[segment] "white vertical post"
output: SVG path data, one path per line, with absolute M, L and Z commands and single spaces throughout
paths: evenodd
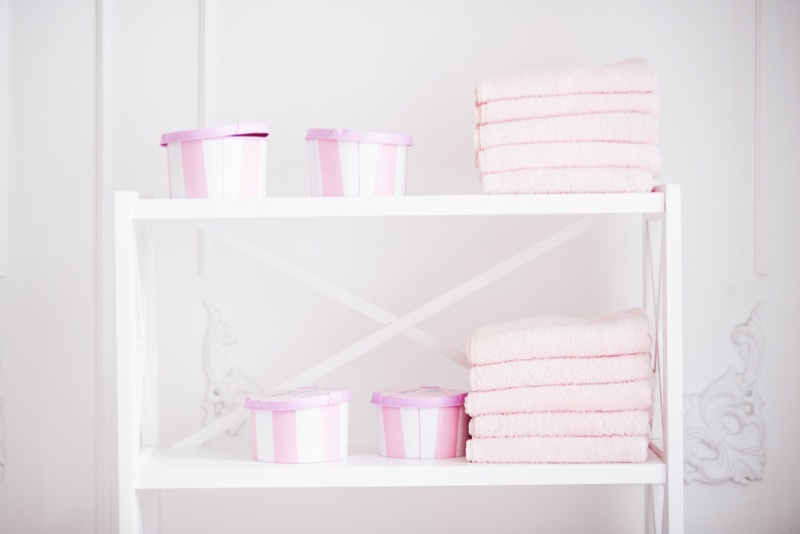
M 7 194 L 8 152 L 8 96 L 8 26 L 7 22 L 8 12 L 6 0 L 0 0 L 0 276 L 5 276 L 7 269 L 7 257 L 8 249 L 7 245 L 8 205 Z
M 156 489 L 139 491 L 139 502 L 141 518 L 141 531 L 150 534 L 158 534 L 160 530 L 161 491 Z
M 649 298 L 648 293 L 649 289 L 648 274 L 651 259 L 649 252 L 649 229 L 648 216 L 643 214 L 642 219 L 642 302 L 642 306 L 647 312 L 649 309 Z
M 655 525 L 655 510 L 653 488 L 653 484 L 644 484 L 644 508 L 645 512 L 644 517 L 644 534 L 656 534 Z
M 0 276 L 5 276 L 8 249 L 7 242 L 8 209 L 7 194 L 8 129 L 7 86 L 8 75 L 7 66 L 7 34 L 7 5 L 6 0 L 0 0 Z M 5 425 L 2 413 L 0 411 L 0 483 L 3 479 L 6 460 L 4 443 Z M 2 348 L 0 348 L 0 370 L 2 367 Z M 2 398 L 0 398 L 0 409 L 2 406 Z
M 140 250 L 139 273 L 139 303 L 143 341 L 142 346 L 143 351 L 140 364 L 142 380 L 141 405 L 141 440 L 143 447 L 157 446 L 159 440 L 158 435 L 158 407 L 159 403 L 158 386 L 158 344 L 155 293 L 155 250 L 153 232 L 152 227 L 140 228 L 142 241 Z
M 140 534 L 140 518 L 136 491 L 134 487 L 134 471 L 139 452 L 140 404 L 137 397 L 139 393 L 138 364 L 139 332 L 137 272 L 137 240 L 131 216 L 132 205 L 138 199 L 135 193 L 122 192 L 115 195 L 115 247 L 117 358 L 118 454 L 119 534 Z
M 754 134 L 755 141 L 754 154 L 754 261 L 755 275 L 766 275 L 765 242 L 766 192 L 765 179 L 763 171 L 763 97 L 764 42 L 763 32 L 765 9 L 763 0 L 755 0 L 755 84 L 754 91 L 755 95 L 754 116 L 755 129 Z
M 213 73 L 211 57 L 214 39 L 212 22 L 214 11 L 213 0 L 199 0 L 199 25 L 198 54 L 198 127 L 206 127 L 209 119 L 211 104 L 213 100 Z
M 198 11 L 199 15 L 198 62 L 198 126 L 202 128 L 207 126 L 212 99 L 213 77 L 210 55 L 213 45 L 213 27 L 212 23 L 213 13 L 213 0 L 199 0 Z M 205 231 L 198 231 L 198 270 L 200 275 L 209 276 L 208 259 L 208 240 Z
M 112 358 L 115 353 L 113 345 L 114 336 L 108 329 L 107 317 L 113 308 L 114 297 L 112 261 L 113 232 L 109 230 L 108 222 L 113 221 L 114 200 L 107 186 L 110 175 L 107 171 L 107 160 L 105 156 L 108 133 L 106 112 L 109 108 L 110 52 L 111 0 L 95 0 L 96 15 L 95 62 L 96 73 L 95 192 L 95 269 L 96 275 L 95 316 L 95 385 L 96 418 L 95 440 L 96 476 L 95 480 L 96 496 L 96 530 L 100 532 L 113 529 L 114 523 L 111 498 L 115 478 L 112 472 L 113 456 L 110 448 L 112 432 L 110 408 L 114 405 L 111 397 L 113 389 Z
M 663 381 L 665 402 L 661 409 L 665 411 L 664 443 L 667 460 L 667 482 L 664 499 L 663 532 L 682 533 L 684 524 L 683 501 L 683 379 L 682 330 L 682 273 L 681 228 L 681 202 L 679 184 L 665 186 L 665 215 L 663 225 L 664 252 L 665 256 L 663 264 L 664 272 L 662 301 L 663 341 L 663 364 L 664 374 Z

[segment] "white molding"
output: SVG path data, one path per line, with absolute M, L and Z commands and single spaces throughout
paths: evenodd
M 684 400 L 684 427 L 685 449 L 684 480 L 687 484 L 696 481 L 711 484 L 719 484 L 730 481 L 745 485 L 754 480 L 762 480 L 766 459 L 764 444 L 766 426 L 763 411 L 764 400 L 759 396 L 757 384 L 765 356 L 765 338 L 759 321 L 763 304 L 759 303 L 753 310 L 748 321 L 735 327 L 731 334 L 733 343 L 740 347 L 739 353 L 744 361 L 744 368 L 740 372 L 730 365 L 727 372 L 707 387 L 698 395 L 687 395 Z
M 108 106 L 110 33 L 110 0 L 96 0 L 95 5 L 96 34 L 95 39 L 95 114 L 95 266 L 95 345 L 94 349 L 95 397 L 95 434 L 94 438 L 95 456 L 95 531 L 99 533 L 113 531 L 116 523 L 116 506 L 113 506 L 112 488 L 116 487 L 117 475 L 112 463 L 111 415 L 112 397 L 110 369 L 109 363 L 114 356 L 114 329 L 107 326 L 114 324 L 114 298 L 112 269 L 114 264 L 107 256 L 113 249 L 112 237 L 107 229 L 113 227 L 113 200 L 109 194 L 106 151 L 108 131 L 106 117 Z
M 223 319 L 218 309 L 209 300 L 203 300 L 208 316 L 208 324 L 203 344 L 203 360 L 207 386 L 203 408 L 206 413 L 203 426 L 209 425 L 233 412 L 239 412 L 244 404 L 245 397 L 259 392 L 259 387 L 241 375 L 239 369 L 231 363 L 230 350 L 237 342 L 236 329 Z M 213 443 L 219 445 L 250 444 L 249 426 L 242 422 L 229 428 L 214 439 Z
M 7 0 L 0 0 L 0 276 L 6 276 L 8 265 L 8 200 L 7 196 L 8 178 L 8 126 L 9 119 L 8 108 L 8 11 Z
M 198 55 L 198 127 L 202 128 L 208 125 L 211 106 L 213 99 L 213 71 L 211 57 L 214 45 L 213 20 L 214 12 L 213 0 L 199 0 Z M 206 234 L 200 230 L 198 234 L 198 271 L 201 276 L 209 276 L 208 257 L 208 240 Z
M 213 0 L 199 0 L 199 21 L 198 62 L 198 123 L 201 128 L 208 125 L 213 97 L 214 82 L 213 61 L 213 52 L 215 44 L 214 23 L 215 8 Z
M 8 117 L 7 95 L 8 91 L 8 63 L 7 59 L 8 41 L 7 0 L 0 0 L 0 276 L 5 276 L 7 265 L 7 226 L 8 216 L 7 187 L 8 135 L 7 129 Z M 5 424 L 2 412 L 3 401 L 0 396 L 0 483 L 3 479 L 7 460 L 5 453 Z M 0 370 L 2 370 L 2 347 L 0 347 Z
M 765 252 L 766 182 L 763 170 L 764 155 L 763 147 L 763 74 L 765 53 L 764 46 L 764 36 L 765 0 L 755 0 L 755 102 L 754 111 L 755 117 L 754 146 L 754 267 L 756 275 L 767 275 Z

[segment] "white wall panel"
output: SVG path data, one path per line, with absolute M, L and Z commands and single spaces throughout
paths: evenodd
M 722 376 L 730 365 L 741 371 L 743 364 L 730 340 L 730 328 L 747 318 L 751 307 L 763 300 L 762 324 L 766 341 L 765 363 L 755 393 L 763 398 L 766 423 L 766 464 L 763 479 L 744 487 L 729 484 L 722 486 L 690 486 L 686 492 L 688 532 L 774 533 L 798 530 L 800 522 L 800 476 L 795 445 L 800 439 L 800 391 L 796 386 L 799 370 L 797 325 L 800 320 L 800 284 L 796 281 L 800 267 L 800 240 L 797 236 L 800 220 L 796 202 L 800 195 L 800 183 L 797 178 L 800 165 L 800 102 L 796 97 L 800 92 L 800 4 L 791 0 L 768 0 L 764 2 L 763 127 L 763 177 L 766 185 L 765 240 L 767 275 L 752 276 L 752 206 L 755 185 L 743 179 L 733 184 L 723 184 L 726 176 L 718 176 L 718 187 L 726 201 L 723 205 L 709 205 L 703 220 L 717 228 L 719 235 L 729 243 L 714 254 L 724 253 L 726 262 L 712 258 L 701 262 L 695 288 L 701 292 L 692 298 L 687 287 L 687 298 L 692 317 L 686 319 L 698 321 L 697 331 L 687 343 L 687 381 L 699 382 L 699 376 Z M 700 288 L 700 280 L 713 281 L 713 287 Z M 714 280 L 711 267 L 719 269 L 719 280 Z M 723 514 L 709 513 L 710 510 L 728 510 Z M 713 191 L 708 191 L 703 198 L 712 198 Z M 698 242 L 689 234 L 688 244 Z M 731 152 L 720 152 L 719 160 Z
M 81 0 L 67 3 L 51 1 L 9 1 L 7 15 L 9 58 L 8 116 L 0 118 L 8 127 L 8 220 L 9 230 L 7 274 L 0 282 L 3 329 L 3 366 L 0 370 L 0 395 L 4 400 L 7 463 L 4 480 L 0 483 L 0 531 L 12 533 L 66 532 L 75 534 L 95 531 L 95 334 L 95 254 L 94 243 L 95 219 L 94 175 L 95 163 L 95 21 L 93 0 Z
M 112 1 L 108 32 L 110 41 L 106 52 L 109 56 L 109 108 L 107 112 L 109 139 L 106 154 L 112 189 L 138 190 L 162 197 L 168 196 L 168 183 L 166 179 L 167 159 L 166 149 L 160 146 L 160 135 L 166 132 L 198 127 L 198 2 L 194 0 L 176 0 L 165 2 L 153 0 L 138 2 Z

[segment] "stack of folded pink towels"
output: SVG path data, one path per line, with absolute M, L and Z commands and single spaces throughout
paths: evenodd
M 510 322 L 487 325 L 477 330 L 470 338 L 468 351 L 472 392 L 466 397 L 465 410 L 471 417 L 470 438 L 466 447 L 466 460 L 481 463 L 583 463 L 642 462 L 647 458 L 654 396 L 654 376 L 650 360 L 652 342 L 649 319 L 642 308 L 631 308 L 598 318 L 537 317 Z
M 479 168 L 484 192 L 491 194 L 543 193 L 610 193 L 651 191 L 662 166 L 658 146 L 658 117 L 660 101 L 656 71 L 645 60 L 632 58 L 605 68 L 566 70 L 545 70 L 511 73 L 483 80 L 476 88 L 476 163 Z

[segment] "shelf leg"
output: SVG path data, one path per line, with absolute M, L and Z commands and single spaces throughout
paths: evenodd
M 141 348 L 137 270 L 138 264 L 137 241 L 131 215 L 133 203 L 138 199 L 136 193 L 117 193 L 115 200 L 115 244 L 116 284 L 117 390 L 118 416 L 117 420 L 118 446 L 119 534 L 139 534 L 141 526 L 137 496 L 134 486 L 134 472 L 139 452 L 140 407 L 139 398 L 139 359 Z
M 644 486 L 645 510 L 645 517 L 644 532 L 647 534 L 666 534 L 668 531 L 664 529 L 663 520 L 666 511 L 665 506 L 665 489 L 663 484 L 647 484 Z
M 142 534 L 158 534 L 160 531 L 161 490 L 139 490 L 140 515 L 142 519 L 141 530 Z
M 681 212 L 680 185 L 666 185 L 664 229 L 664 244 L 665 264 L 663 304 L 664 326 L 663 350 L 664 354 L 664 392 L 666 408 L 666 432 L 664 438 L 667 457 L 667 481 L 664 498 L 664 533 L 680 534 L 684 531 L 683 473 L 684 467 L 683 444 L 683 364 L 682 341 L 682 279 Z
M 152 227 L 145 227 L 139 229 L 141 242 L 140 253 L 140 266 L 139 303 L 143 341 L 140 367 L 141 385 L 141 443 L 145 446 L 155 446 L 158 442 L 158 409 L 159 403 L 158 386 L 158 346 L 155 280 L 155 246 Z
M 667 465 L 667 481 L 663 488 L 661 527 L 661 533 L 681 534 L 684 528 L 683 477 L 683 401 L 682 308 L 681 208 L 679 184 L 656 187 L 665 194 L 665 208 L 661 225 L 660 287 L 655 288 L 653 305 L 656 318 L 657 339 L 654 353 L 661 358 L 658 367 L 659 379 L 663 457 Z

